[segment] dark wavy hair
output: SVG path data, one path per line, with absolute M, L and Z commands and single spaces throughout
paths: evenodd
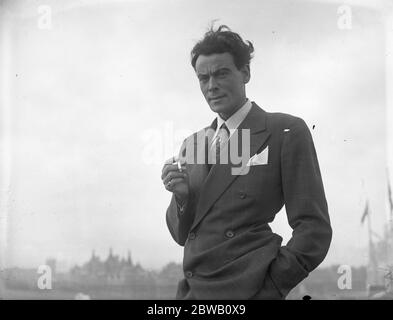
M 227 25 L 220 25 L 217 30 L 214 30 L 213 26 L 206 32 L 203 39 L 196 43 L 191 52 L 191 63 L 193 68 L 195 69 L 195 65 L 199 55 L 207 55 L 224 53 L 228 52 L 233 56 L 235 65 L 239 70 L 246 65 L 249 65 L 254 49 L 253 44 L 249 41 L 243 41 L 239 34 L 233 32 Z

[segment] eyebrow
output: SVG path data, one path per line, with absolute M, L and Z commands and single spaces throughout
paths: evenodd
M 211 73 L 214 75 L 221 71 L 230 71 L 230 69 L 226 67 L 222 67 L 220 68 L 219 68 L 213 72 Z M 197 73 L 198 78 L 199 77 L 203 77 L 209 75 L 205 73 Z

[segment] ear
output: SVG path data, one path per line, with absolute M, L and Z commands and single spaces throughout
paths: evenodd
M 240 69 L 240 70 L 243 76 L 243 81 L 245 84 L 249 82 L 250 80 L 250 65 L 248 64 L 244 66 Z

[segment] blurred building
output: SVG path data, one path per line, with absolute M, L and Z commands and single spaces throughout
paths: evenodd
M 97 256 L 93 250 L 90 260 L 81 266 L 76 266 L 70 270 L 70 282 L 94 286 L 104 286 L 117 285 L 121 286 L 123 285 L 128 286 L 132 285 L 136 286 L 147 285 L 153 285 L 153 279 L 149 272 L 142 268 L 139 263 L 134 264 L 132 260 L 130 250 L 126 258 L 113 254 L 113 250 L 110 248 L 106 260 L 102 260 Z

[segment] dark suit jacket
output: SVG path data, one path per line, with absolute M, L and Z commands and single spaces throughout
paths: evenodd
M 282 299 L 324 259 L 330 245 L 332 234 L 326 200 L 316 153 L 310 131 L 302 119 L 286 114 L 265 112 L 253 102 L 252 108 L 238 129 L 250 129 L 250 156 L 257 154 L 269 146 L 268 164 L 251 166 L 247 175 L 232 175 L 231 164 L 213 166 L 208 174 L 207 165 L 186 163 L 189 176 L 190 194 L 185 210 L 181 213 L 173 195 L 166 213 L 167 225 L 174 240 L 184 248 L 183 266 L 185 278 L 179 282 L 176 299 Z M 289 224 L 293 230 L 292 238 L 285 246 L 281 246 L 282 238 L 270 230 L 269 224 L 285 204 Z M 207 127 L 184 141 L 180 154 L 184 156 L 189 151 L 190 145 L 199 146 L 203 145 L 202 133 L 209 131 Z M 197 153 L 204 152 L 202 148 L 197 148 Z

